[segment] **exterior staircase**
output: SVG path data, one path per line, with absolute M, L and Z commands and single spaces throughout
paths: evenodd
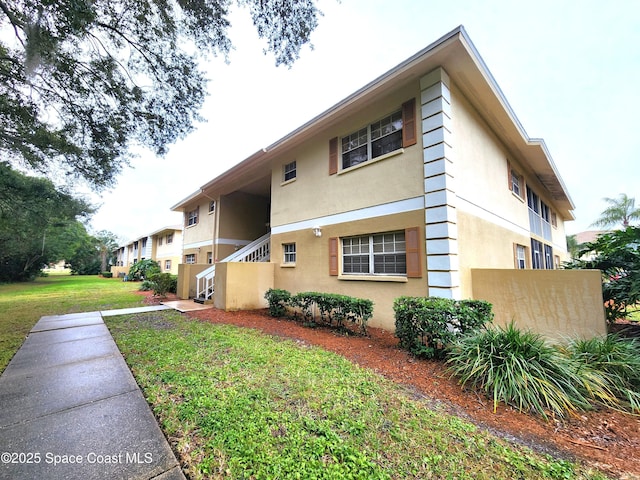
M 268 233 L 223 259 L 220 263 L 225 262 L 266 262 L 270 261 L 270 233 Z M 212 298 L 214 291 L 215 269 L 215 264 L 196 275 L 197 282 L 195 303 L 204 303 L 208 301 Z

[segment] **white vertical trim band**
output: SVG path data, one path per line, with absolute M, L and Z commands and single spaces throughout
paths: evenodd
M 421 78 L 421 119 L 423 146 L 426 251 L 429 295 L 457 299 L 460 295 L 460 281 L 457 236 L 457 215 L 456 211 L 452 153 L 453 141 L 451 129 L 451 96 L 449 86 L 449 76 L 441 67 Z

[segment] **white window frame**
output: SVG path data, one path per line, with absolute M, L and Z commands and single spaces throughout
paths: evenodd
M 549 205 L 542 201 L 538 194 L 527 185 L 527 203 L 529 211 L 530 231 L 536 235 L 540 236 L 548 241 L 552 241 L 551 226 L 551 209 Z
M 165 260 L 165 270 L 171 270 L 171 260 Z
M 197 225 L 198 221 L 199 208 L 195 208 L 195 209 L 190 211 L 186 213 L 186 226 L 188 227 Z
M 296 160 L 291 162 L 283 165 L 283 183 L 292 181 L 297 178 L 297 164 Z
M 342 275 L 386 276 L 407 276 L 406 253 L 406 240 L 404 231 L 393 231 L 366 235 L 345 237 L 341 238 Z M 390 272 L 381 271 L 377 266 L 376 260 L 385 256 L 400 256 L 404 254 L 404 271 L 400 268 Z M 366 263 L 360 262 L 360 266 L 367 266 L 368 272 L 353 271 L 352 267 L 357 265 L 351 264 L 350 258 L 364 257 L 368 257 Z M 391 264 L 396 263 L 401 266 L 403 262 L 391 262 Z
M 524 197 L 523 196 L 523 191 L 521 183 L 522 183 L 522 177 L 513 169 L 510 170 L 511 182 L 511 191 L 520 198 Z
M 166 237 L 166 242 L 167 244 L 171 244 L 173 241 L 173 234 L 168 234 Z
M 196 254 L 186 254 L 185 257 L 185 264 L 195 264 L 196 262 Z
M 215 213 L 216 204 L 215 200 L 211 200 L 209 204 L 209 211 L 208 209 L 209 214 L 211 214 Z
M 516 244 L 516 268 L 519 269 L 525 269 L 527 268 L 526 263 L 526 250 L 527 250 L 526 246 L 520 244 Z
M 403 148 L 402 133 L 403 127 L 402 108 L 375 121 L 368 125 L 341 138 L 340 147 L 341 169 L 345 170 L 388 154 Z M 380 152 L 374 151 L 374 145 L 385 138 L 389 138 L 392 135 L 399 136 L 399 144 L 398 148 L 392 150 Z M 366 146 L 366 158 L 358 161 L 349 160 L 349 164 L 345 164 L 346 159 L 345 155 L 360 149 Z
M 297 254 L 296 243 L 282 243 L 283 253 L 283 263 L 288 265 L 295 264 L 297 259 Z

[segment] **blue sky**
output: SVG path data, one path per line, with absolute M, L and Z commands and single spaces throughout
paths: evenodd
M 211 88 L 203 113 L 206 120 L 188 138 L 174 145 L 163 159 L 144 151 L 120 176 L 116 188 L 102 195 L 101 207 L 91 223 L 93 230 L 109 230 L 127 240 L 181 221 L 181 216 L 168 209 L 201 186 L 259 149 L 274 142 L 458 26 L 463 25 L 530 138 L 543 137 L 576 206 L 576 220 L 567 224 L 568 234 L 586 230 L 606 206 L 602 199 L 625 193 L 640 202 L 640 120 L 640 48 L 640 3 L 634 0 L 584 1 L 577 0 L 522 2 L 495 0 L 450 0 L 446 2 L 407 0 L 319 0 L 318 7 L 325 13 L 312 37 L 313 49 L 304 47 L 300 60 L 290 69 L 274 66 L 273 56 L 262 54 L 264 46 L 251 26 L 247 13 L 241 10 L 233 13 L 230 35 L 235 47 L 228 64 L 217 58 L 207 63 Z

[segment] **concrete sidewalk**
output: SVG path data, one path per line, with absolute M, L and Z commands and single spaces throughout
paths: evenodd
M 0 479 L 147 479 L 170 480 L 185 478 L 173 453 L 104 322 L 102 316 L 168 309 L 167 305 L 132 309 L 42 317 L 35 326 L 0 378 Z

